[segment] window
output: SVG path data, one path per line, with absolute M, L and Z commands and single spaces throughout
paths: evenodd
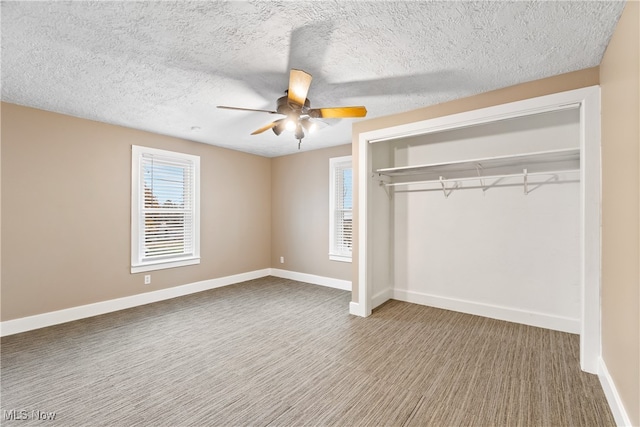
M 352 161 L 351 156 L 330 158 L 330 244 L 329 259 L 338 261 L 351 262 L 352 254 L 352 184 Z
M 199 264 L 199 157 L 185 154 L 137 146 L 132 146 L 132 199 L 131 272 L 134 273 L 195 264 Z

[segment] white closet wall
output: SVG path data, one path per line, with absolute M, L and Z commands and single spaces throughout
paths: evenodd
M 522 176 L 483 180 L 484 190 L 464 187 L 481 185 L 479 180 L 459 182 L 460 188 L 449 191 L 454 184 L 447 181 L 447 198 L 440 184 L 412 184 L 386 188 L 388 195 L 378 187 L 372 196 L 376 198 L 388 197 L 389 212 L 376 213 L 389 223 L 389 236 L 377 234 L 377 248 L 387 243 L 390 250 L 376 253 L 390 260 L 389 278 L 373 274 L 373 295 L 384 295 L 403 300 L 527 323 L 528 316 L 552 328 L 580 332 L 580 198 L 579 173 L 560 173 L 552 176 L 529 177 L 527 196 Z M 575 109 L 531 116 L 461 129 L 373 144 L 373 169 L 441 163 L 579 147 L 579 111 Z

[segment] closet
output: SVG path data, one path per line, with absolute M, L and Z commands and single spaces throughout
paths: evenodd
M 371 310 L 390 299 L 394 299 L 573 333 L 581 334 L 581 358 L 583 369 L 594 372 L 599 341 L 599 88 L 588 88 L 360 134 L 358 149 L 358 300 L 352 304 L 352 313 L 367 316 Z

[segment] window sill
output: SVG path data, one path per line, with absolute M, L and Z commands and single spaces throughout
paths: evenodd
M 350 256 L 341 255 L 329 254 L 329 259 L 335 261 L 351 263 L 352 261 L 352 257 Z
M 140 264 L 140 265 L 131 266 L 131 273 L 137 273 L 165 269 L 185 266 L 199 264 L 201 259 L 199 258 L 192 258 L 184 259 L 173 261 L 167 261 L 151 263 Z

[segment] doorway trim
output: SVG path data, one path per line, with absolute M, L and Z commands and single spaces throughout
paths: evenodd
M 357 163 L 358 189 L 357 203 L 358 207 L 357 225 L 358 233 L 358 267 L 357 272 L 358 300 L 351 303 L 349 313 L 363 317 L 370 316 L 372 308 L 372 295 L 370 283 L 372 275 L 372 253 L 370 221 L 371 210 L 369 193 L 371 184 L 370 176 L 372 163 L 371 144 L 391 140 L 472 126 L 547 112 L 578 108 L 580 112 L 580 206 L 581 298 L 580 353 L 581 370 L 597 374 L 598 359 L 601 353 L 600 297 L 601 275 L 601 141 L 600 86 L 583 88 L 499 105 L 371 131 L 358 134 L 358 159 Z

